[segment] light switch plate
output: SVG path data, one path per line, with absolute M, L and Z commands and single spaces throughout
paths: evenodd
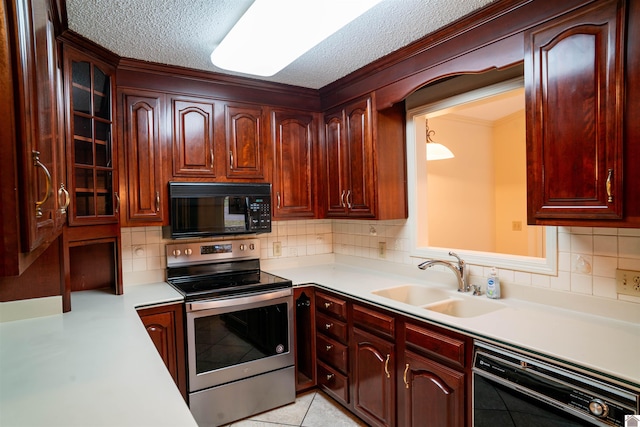
M 616 269 L 616 277 L 617 293 L 627 295 L 640 297 L 640 271 Z

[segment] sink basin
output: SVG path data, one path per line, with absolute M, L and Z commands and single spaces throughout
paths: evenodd
M 451 297 L 450 291 L 418 285 L 409 284 L 398 286 L 399 287 L 388 288 L 372 292 L 373 294 L 411 305 L 421 306 L 444 300 Z
M 455 317 L 463 318 L 474 317 L 490 313 L 501 309 L 506 306 L 495 302 L 491 302 L 486 300 L 476 299 L 478 297 L 473 297 L 470 299 L 450 299 L 432 304 L 425 307 L 428 310 Z

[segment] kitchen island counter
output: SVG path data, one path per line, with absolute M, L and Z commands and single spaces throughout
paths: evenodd
M 4 323 L 0 324 L 0 425 L 4 427 L 25 426 L 33 427 L 72 426 L 125 426 L 148 427 L 168 426 L 197 427 L 187 406 L 136 312 L 137 307 L 181 301 L 181 296 L 166 283 L 126 287 L 124 295 L 120 296 L 97 290 L 72 293 L 72 311 L 68 313 Z

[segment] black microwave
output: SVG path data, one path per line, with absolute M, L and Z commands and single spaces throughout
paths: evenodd
M 263 183 L 249 184 L 237 183 L 169 182 L 170 216 L 170 225 L 168 229 L 171 238 L 203 237 L 255 233 L 266 233 L 271 232 L 271 184 Z

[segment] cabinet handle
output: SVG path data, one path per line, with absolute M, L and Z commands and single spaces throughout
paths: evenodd
M 324 304 L 325 308 L 329 308 L 332 304 L 332 302 L 325 302 Z
M 156 212 L 159 212 L 160 210 L 160 192 L 158 191 L 156 191 Z
M 345 195 L 345 190 L 342 190 L 340 201 L 340 203 L 343 208 L 345 207 L 345 203 L 344 199 Z
M 348 189 L 346 198 L 347 206 L 350 210 L 352 207 L 352 193 L 350 189 L 349 191 Z
M 64 183 L 61 183 L 58 192 L 58 202 L 61 206 L 60 208 L 60 212 L 61 214 L 65 214 L 70 203 L 70 196 L 64 185 Z M 64 196 L 64 202 L 60 203 L 60 200 L 61 196 Z
M 608 173 L 606 181 L 606 190 L 608 198 L 607 200 L 609 203 L 613 203 L 612 182 L 614 169 L 608 169 Z
M 229 154 L 230 164 L 230 169 L 233 170 L 234 168 L 234 160 L 233 153 L 230 149 Z
M 210 169 L 214 169 L 214 163 L 215 158 L 213 149 L 210 149 L 210 158 L 211 162 Z
M 40 157 L 40 151 L 33 151 L 32 155 L 34 166 L 41 168 L 45 174 L 46 180 L 46 193 L 43 199 L 35 202 L 36 212 L 36 218 L 42 218 L 43 214 L 41 206 L 48 200 L 51 195 L 52 191 L 52 178 L 50 173 L 44 164 L 40 162 L 39 155 Z
M 327 374 L 326 376 L 326 380 L 329 381 L 330 381 L 334 378 L 334 374 Z
M 409 384 L 407 380 L 407 376 L 409 368 L 409 364 L 406 364 L 405 370 L 404 371 L 403 378 L 406 390 L 407 389 L 409 389 Z
M 332 323 L 329 323 L 325 324 L 325 329 L 328 330 L 332 328 L 333 326 L 333 324 Z
M 333 347 L 333 345 L 326 345 L 326 350 L 327 352 L 331 350 Z
M 279 190 L 276 194 L 277 194 L 277 208 L 280 209 L 281 205 L 281 198 Z
M 116 191 L 114 194 L 116 201 L 115 213 L 117 213 L 119 212 L 120 204 L 120 198 L 118 193 Z
M 390 373 L 388 369 L 388 365 L 390 360 L 390 354 L 387 354 L 387 356 L 385 362 L 385 367 L 384 367 L 387 378 L 390 378 Z

